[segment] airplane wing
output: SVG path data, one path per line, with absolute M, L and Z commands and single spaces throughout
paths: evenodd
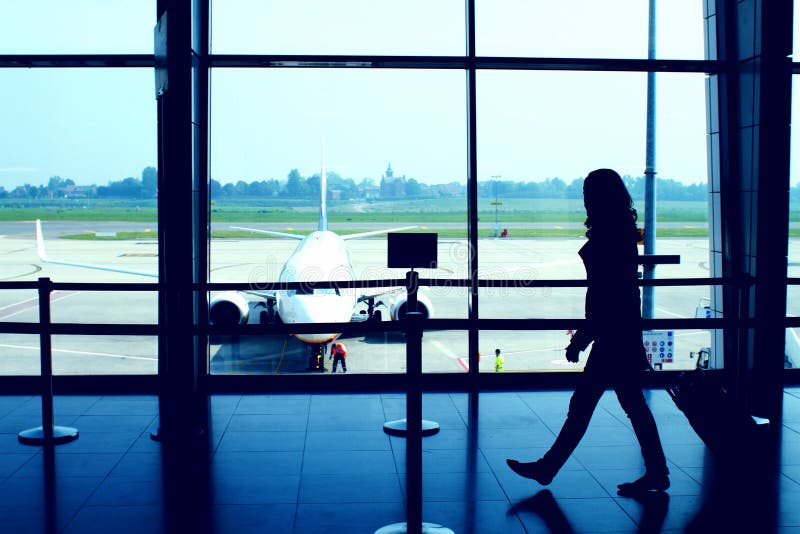
M 48 259 L 45 249 L 43 235 L 41 228 L 41 223 L 38 218 L 35 223 L 36 229 L 37 252 L 40 260 L 44 263 L 63 265 L 114 272 L 150 277 L 158 278 L 158 273 L 120 268 L 93 264 Z
M 276 298 L 276 292 L 272 290 L 243 290 L 239 292 L 255 296 L 266 301 L 275 302 Z
M 247 231 L 254 233 L 257 233 L 293 239 L 301 240 L 305 238 L 303 235 L 272 231 L 268 230 L 255 229 L 235 226 L 231 226 L 230 228 L 235 229 Z
M 353 234 L 343 235 L 340 237 L 344 240 L 356 239 L 369 236 L 385 234 L 391 232 L 395 232 L 417 228 L 417 226 L 410 226 L 406 227 L 397 228 L 389 229 L 385 229 L 372 231 Z
M 394 287 L 390 287 L 362 288 L 362 289 L 358 297 L 358 302 L 362 302 L 367 300 L 378 296 L 396 293 L 400 293 L 405 292 L 405 287 L 401 286 Z

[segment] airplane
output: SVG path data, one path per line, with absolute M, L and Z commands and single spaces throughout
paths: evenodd
M 209 318 L 212 325 L 229 326 L 247 324 L 256 308 L 265 308 L 260 315 L 261 322 L 279 321 L 285 324 L 304 323 L 343 323 L 355 320 L 383 320 L 379 306 L 387 306 L 391 320 L 402 319 L 406 310 L 407 297 L 404 288 L 303 288 L 299 289 L 271 291 L 262 290 L 227 291 L 214 296 L 209 303 Z M 323 148 L 322 168 L 320 184 L 321 194 L 318 226 L 317 230 L 307 235 L 239 227 L 230 228 L 301 241 L 281 268 L 278 282 L 352 281 L 356 279 L 346 241 L 366 237 L 412 229 L 416 226 L 371 231 L 346 235 L 340 235 L 328 229 L 326 194 L 327 185 Z M 49 259 L 46 253 L 40 219 L 35 221 L 38 258 L 46 263 L 124 273 L 157 278 L 159 273 L 77 262 Z M 309 346 L 313 359 L 326 352 L 326 344 L 336 339 L 341 333 L 331 332 L 319 334 L 298 333 L 292 335 Z M 418 294 L 418 310 L 427 318 L 433 317 L 433 304 L 424 294 Z M 375 299 L 383 294 L 395 294 L 388 304 Z M 360 303 L 367 303 L 367 310 L 357 314 L 356 309 Z

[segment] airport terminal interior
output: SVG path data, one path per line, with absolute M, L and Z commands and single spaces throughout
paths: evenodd
M 30 183 L 0 198 L 0 531 L 24 533 L 469 533 L 800 532 L 800 215 L 792 101 L 800 98 L 794 2 L 755 0 L 619 0 L 546 3 L 478 0 L 404 3 L 153 0 L 125 4 L 55 0 L 11 6 L 0 24 L 0 92 L 13 102 L 0 172 L 33 181 L 81 173 L 73 158 L 90 159 L 99 187 L 50 179 L 64 199 L 20 197 Z M 543 456 L 560 432 L 590 352 L 568 362 L 567 343 L 585 326 L 586 272 L 578 254 L 587 237 L 581 183 L 588 172 L 601 166 L 619 169 L 639 211 L 639 280 L 645 352 L 644 396 L 656 422 L 669 470 L 669 486 L 628 493 L 617 486 L 644 475 L 643 448 L 613 389 L 603 392 L 585 435 L 552 482 L 544 484 L 513 472 L 506 459 L 531 462 Z M 140 187 L 135 200 L 93 196 L 124 171 L 143 174 L 115 184 Z M 529 179 L 551 192 L 513 195 L 513 180 Z

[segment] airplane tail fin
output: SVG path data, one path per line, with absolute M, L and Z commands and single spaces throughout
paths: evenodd
M 320 199 L 320 209 L 318 229 L 320 231 L 328 231 L 327 204 L 326 205 L 327 190 L 327 183 L 325 165 L 325 156 L 324 141 L 322 144 L 322 150 L 321 157 L 322 161 L 320 181 L 321 198 Z
M 37 253 L 39 258 L 43 263 L 47 263 L 48 261 L 45 249 L 42 231 L 41 227 L 41 223 L 38 218 L 35 222 L 35 232 L 37 247 Z

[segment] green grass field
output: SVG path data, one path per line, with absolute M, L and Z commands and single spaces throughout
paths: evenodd
M 364 223 L 417 224 L 423 227 L 418 231 L 436 231 L 443 237 L 466 237 L 467 212 L 465 199 L 461 198 L 388 201 L 340 202 L 332 201 L 329 205 L 329 220 L 335 224 L 346 224 L 349 228 L 345 233 L 354 233 L 373 229 L 358 226 Z M 6 199 L 0 202 L 0 221 L 30 221 L 38 218 L 47 221 L 90 221 L 157 222 L 157 212 L 155 201 L 112 200 L 38 201 L 34 206 Z M 511 237 L 578 237 L 583 235 L 582 229 L 556 228 L 561 223 L 582 223 L 585 218 L 582 202 L 575 199 L 505 199 L 496 213 L 501 224 L 525 222 L 552 223 L 555 228 L 533 229 L 513 229 Z M 211 223 L 314 223 L 318 217 L 318 207 L 311 202 L 286 199 L 268 198 L 264 199 L 241 199 L 218 201 L 211 207 Z M 692 201 L 659 201 L 657 208 L 657 221 L 673 223 L 702 223 L 708 220 L 708 206 L 706 202 Z M 658 230 L 658 237 L 703 237 L 707 235 L 706 229 L 689 228 L 664 228 Z M 92 234 L 80 234 L 67 237 L 74 239 L 139 239 L 153 237 L 152 233 L 121 233 L 116 237 L 97 237 Z M 494 199 L 480 198 L 478 218 L 482 222 L 495 222 L 495 208 L 489 203 Z M 213 237 L 223 238 L 270 237 L 232 230 L 214 231 Z M 790 215 L 791 222 L 800 221 L 800 205 L 792 204 Z M 465 228 L 435 228 L 439 223 L 462 223 Z M 492 237 L 493 230 L 481 230 L 481 237 Z M 643 205 L 636 205 L 640 215 L 640 225 L 643 218 Z M 796 228 L 789 235 L 797 237 Z

